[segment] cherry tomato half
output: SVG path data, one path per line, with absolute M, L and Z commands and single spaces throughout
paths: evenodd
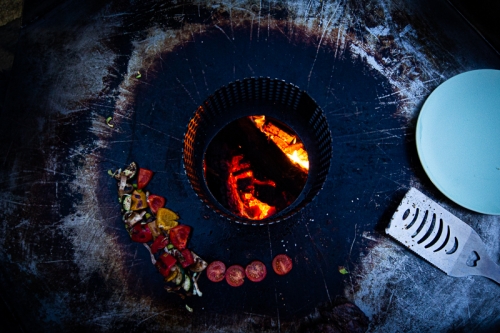
M 207 268 L 207 273 L 206 273 L 209 280 L 213 282 L 218 282 L 222 281 L 225 277 L 226 269 L 226 267 L 224 263 L 220 261 L 213 261 Z
M 228 284 L 233 287 L 237 287 L 241 286 L 244 282 L 245 272 L 242 266 L 238 265 L 233 265 L 228 268 L 226 272 L 225 278 Z
M 153 171 L 147 169 L 141 168 L 139 168 L 137 182 L 137 189 L 141 189 L 145 187 L 149 182 L 151 179 L 153 175 Z
M 265 264 L 260 261 L 254 261 L 252 262 L 246 266 L 245 270 L 246 276 L 250 281 L 255 282 L 259 282 L 263 280 L 266 276 L 267 274 L 267 270 Z
M 273 259 L 272 264 L 273 269 L 277 275 L 284 275 L 288 273 L 289 273 L 293 266 L 291 258 L 284 254 L 279 254 Z

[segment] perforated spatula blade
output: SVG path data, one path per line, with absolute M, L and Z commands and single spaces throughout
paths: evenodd
M 487 277 L 500 284 L 500 268 L 487 255 L 484 244 L 476 232 L 468 225 L 414 188 L 411 188 L 404 197 L 386 229 L 386 233 L 435 266 L 451 276 L 460 277 L 471 275 L 479 275 Z

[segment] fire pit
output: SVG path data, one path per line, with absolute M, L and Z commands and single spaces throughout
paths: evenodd
M 220 88 L 203 103 L 189 122 L 184 142 L 184 162 L 185 170 L 194 191 L 207 206 L 228 219 L 244 224 L 261 225 L 274 223 L 292 216 L 310 202 L 322 187 L 329 170 L 331 155 L 331 135 L 323 111 L 309 95 L 295 86 L 278 79 L 262 78 L 248 78 Z

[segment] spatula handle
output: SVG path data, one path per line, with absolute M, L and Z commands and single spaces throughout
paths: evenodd
M 490 258 L 487 257 L 483 259 L 487 259 L 487 265 L 484 265 L 481 270 L 482 275 L 500 284 L 500 266 L 496 265 Z
M 475 231 L 472 231 L 466 243 L 459 259 L 462 263 L 461 267 L 463 272 L 467 274 L 464 275 L 480 275 L 488 278 L 500 284 L 500 268 L 488 255 L 483 242 Z M 467 264 L 467 258 L 474 252 L 479 260 L 475 262 L 478 266 L 472 267 Z

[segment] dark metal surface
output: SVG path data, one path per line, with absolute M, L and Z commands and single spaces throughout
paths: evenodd
M 447 0 L 463 17 L 492 48 L 500 55 L 500 37 L 496 32 L 500 30 L 500 23 L 497 18 L 497 15 L 500 11 L 500 3 L 493 0 L 470 1 L 464 0 Z
M 414 127 L 420 104 L 440 82 L 467 69 L 500 68 L 500 60 L 444 2 L 378 1 L 317 1 L 194 3 L 115 0 L 99 6 L 68 1 L 25 28 L 21 36 L 7 98 L 1 115 L 2 171 L 0 254 L 1 300 L 14 319 L 12 330 L 37 331 L 244 331 L 296 331 L 304 328 L 305 319 L 324 304 L 335 304 L 341 296 L 355 303 L 371 319 L 371 332 L 475 330 L 486 331 L 500 327 L 499 287 L 480 277 L 459 279 L 448 277 L 403 249 L 381 233 L 406 190 L 414 185 L 477 230 L 485 242 L 490 255 L 498 263 L 500 231 L 500 218 L 472 213 L 453 204 L 434 188 L 421 169 L 414 146 Z M 228 222 L 201 203 L 193 191 L 183 169 L 182 152 L 185 129 L 198 106 L 219 87 L 251 75 L 283 79 L 306 91 L 323 109 L 333 136 L 333 151 L 329 173 L 323 189 L 311 203 L 286 221 L 265 227 L 246 226 Z M 257 258 L 269 267 L 274 254 L 287 253 L 295 263 L 291 274 L 280 278 L 271 272 L 262 283 L 247 282 L 240 288 L 211 283 L 203 276 L 199 282 L 204 297 L 183 300 L 164 291 L 162 278 L 155 270 L 144 247 L 131 242 L 122 225 L 116 194 L 116 182 L 107 175 L 107 170 L 122 167 L 132 161 L 157 172 L 148 189 L 167 198 L 167 206 L 180 214 L 183 222 L 194 227 L 190 247 L 207 261 L 218 260 L 242 266 Z M 112 115 L 116 127 L 107 127 L 105 119 Z M 350 274 L 340 275 L 338 266 L 345 266 Z M 195 310 L 191 314 L 183 307 L 187 303 Z

